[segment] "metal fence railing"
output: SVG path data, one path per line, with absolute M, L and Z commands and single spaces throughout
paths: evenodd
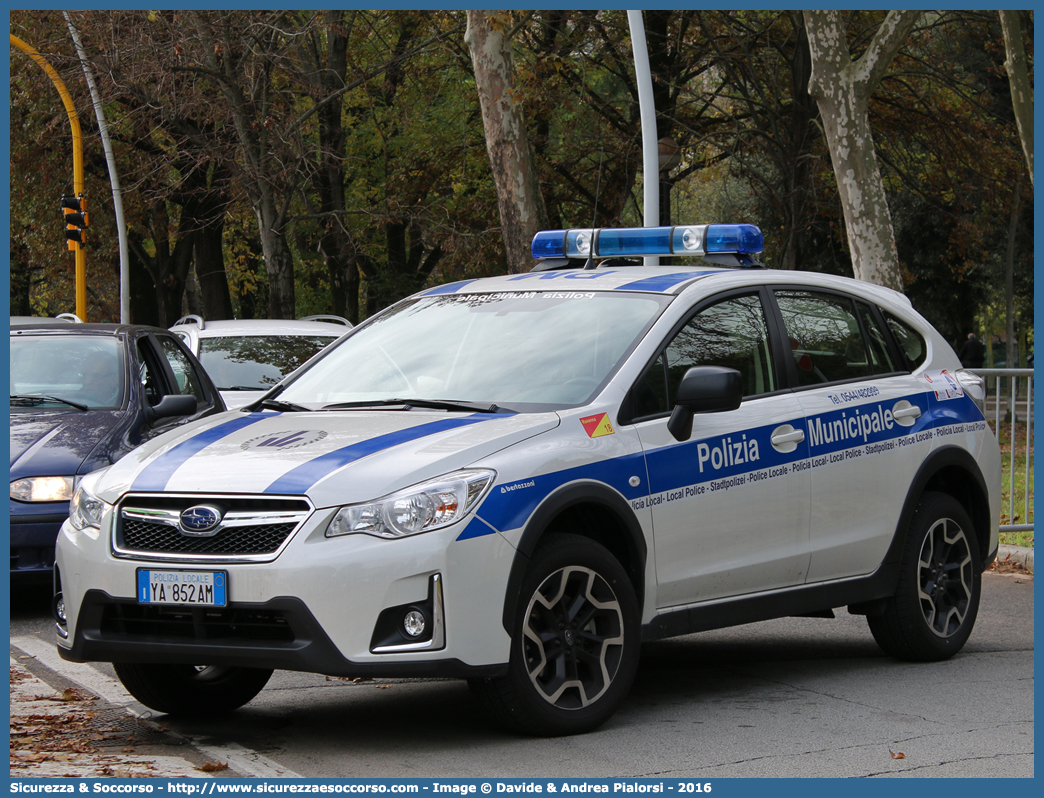
M 1003 431 L 1007 431 L 1008 450 L 1001 466 L 1006 473 L 1009 490 L 1007 508 L 1008 523 L 1000 526 L 1002 532 L 1032 531 L 1034 527 L 1031 511 L 1030 499 L 1033 485 L 1032 477 L 1034 465 L 1033 446 L 1033 369 L 1006 369 L 971 369 L 974 373 L 983 377 L 987 384 L 987 396 L 983 410 L 999 439 L 1003 439 Z M 1023 478 L 1022 489 L 1016 490 L 1016 463 L 1020 450 L 1025 460 L 1021 469 Z M 1021 505 L 1021 523 L 1011 523 L 1016 517 L 1016 509 Z M 1018 430 L 1019 425 L 1024 426 L 1024 430 Z M 1016 493 L 1022 494 L 1017 501 Z

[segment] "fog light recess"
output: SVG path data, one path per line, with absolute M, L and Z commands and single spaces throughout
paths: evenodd
M 422 650 L 437 650 L 445 647 L 444 607 L 441 575 L 435 574 L 430 577 L 427 599 L 385 608 L 378 616 L 370 642 L 370 652 L 380 654 Z

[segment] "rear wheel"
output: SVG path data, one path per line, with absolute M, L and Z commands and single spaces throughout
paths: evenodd
M 509 674 L 499 679 L 475 680 L 471 683 L 495 718 L 513 730 L 540 735 L 576 734 L 592 730 L 609 718 L 629 691 L 637 666 L 640 642 L 640 617 L 634 590 L 624 570 L 608 550 L 589 539 L 573 535 L 555 535 L 537 549 L 525 577 L 513 629 Z
M 128 663 L 112 663 L 117 675 L 128 691 L 140 702 L 151 709 L 173 715 L 204 717 L 227 713 L 239 708 L 255 697 L 264 687 L 273 673 L 271 669 L 235 667 Z
M 887 600 L 885 613 L 867 618 L 870 629 L 881 648 L 895 657 L 916 661 L 936 661 L 951 657 L 961 649 L 970 635 L 977 615 L 981 591 L 981 562 L 971 519 L 961 504 L 946 493 L 926 493 L 920 501 L 911 523 L 895 594 Z

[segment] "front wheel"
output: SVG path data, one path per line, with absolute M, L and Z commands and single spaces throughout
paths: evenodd
M 640 617 L 634 589 L 625 571 L 609 551 L 597 543 L 577 535 L 556 535 L 538 547 L 524 578 L 514 624 L 508 675 L 497 679 L 474 680 L 470 683 L 496 719 L 514 731 L 551 736 L 587 732 L 607 721 L 628 692 L 636 672 L 640 645 Z
M 231 712 L 249 702 L 262 690 L 273 673 L 271 669 L 234 667 L 129 663 L 112 663 L 116 674 L 128 691 L 140 702 L 151 709 L 168 714 L 195 717 L 207 717 Z
M 946 493 L 926 493 L 921 499 L 911 522 L 895 594 L 887 600 L 885 613 L 867 618 L 873 637 L 885 652 L 901 659 L 916 661 L 936 661 L 949 658 L 959 651 L 970 636 L 977 614 L 981 591 L 981 562 L 971 519 L 962 505 Z

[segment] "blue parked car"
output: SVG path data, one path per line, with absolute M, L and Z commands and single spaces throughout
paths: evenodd
M 199 363 L 177 337 L 166 330 L 140 325 L 82 324 L 59 321 L 26 322 L 19 319 L 10 329 L 10 479 L 11 577 L 49 577 L 53 568 L 56 537 L 80 476 L 113 463 L 145 441 L 172 428 L 226 410 L 221 396 Z

